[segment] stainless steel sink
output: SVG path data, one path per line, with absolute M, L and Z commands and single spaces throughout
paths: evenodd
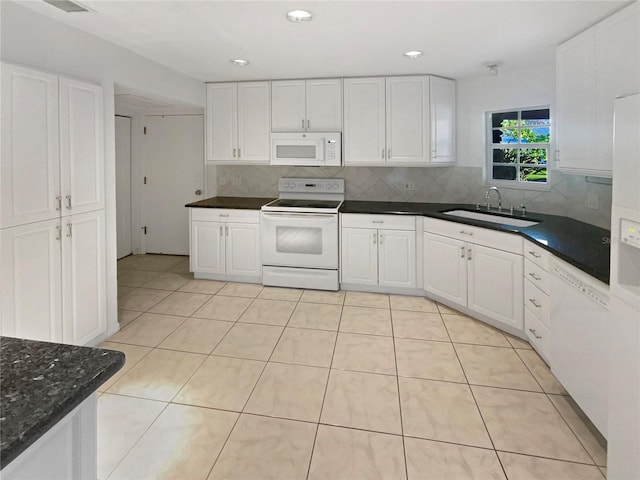
M 495 214 L 487 212 L 472 211 L 457 209 L 458 210 L 453 210 L 441 212 L 445 215 L 453 216 L 470 219 L 518 227 L 527 227 L 536 225 L 541 222 L 530 220 L 526 220 L 515 218 L 508 216 Z

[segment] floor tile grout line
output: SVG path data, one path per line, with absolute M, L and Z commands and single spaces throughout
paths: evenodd
M 334 344 L 326 382 L 320 409 L 318 416 L 318 423 L 312 446 L 311 453 L 309 460 L 309 466 L 308 466 L 306 479 L 308 480 L 310 473 L 313 457 L 315 450 L 316 442 L 325 402 L 328 389 L 328 385 L 330 380 L 334 357 L 338 339 L 339 334 L 339 330 L 342 319 L 342 314 L 344 310 L 344 304 L 342 304 L 341 307 L 336 334 L 335 335 Z
M 530 374 L 534 379 L 538 385 L 539 385 L 542 392 L 547 393 L 546 390 L 532 370 L 523 359 L 520 355 L 516 349 L 514 349 L 516 356 L 521 362 L 525 367 Z
M 580 465 L 598 468 L 606 468 L 606 466 L 600 466 L 594 463 L 589 463 L 581 462 L 574 460 L 570 460 L 551 457 L 539 455 L 525 453 L 514 451 L 507 450 L 503 449 L 497 449 L 496 452 L 498 452 L 535 458 L 554 461 L 561 462 L 569 463 L 577 465 Z
M 402 412 L 402 405 L 400 389 L 400 378 L 398 369 L 397 354 L 395 331 L 394 330 L 393 321 L 391 321 L 392 341 L 393 345 L 394 357 L 394 361 L 396 373 L 396 384 L 398 395 L 398 402 L 400 421 L 400 426 L 402 437 L 402 442 L 403 454 L 405 470 L 405 478 L 409 479 L 407 458 L 406 449 L 406 445 L 404 431 L 404 420 Z M 392 311 L 390 307 L 390 316 L 392 320 Z

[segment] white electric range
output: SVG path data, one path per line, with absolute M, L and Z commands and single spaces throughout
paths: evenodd
M 345 186 L 344 179 L 290 178 L 281 178 L 279 182 L 279 198 L 262 207 L 262 232 L 263 284 L 271 286 L 332 290 L 339 290 L 338 269 L 338 211 L 344 200 Z

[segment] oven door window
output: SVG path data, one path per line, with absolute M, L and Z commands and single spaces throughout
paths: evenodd
M 281 253 L 301 254 L 310 255 L 322 255 L 323 251 L 322 245 L 323 237 L 323 229 L 316 227 L 300 227 L 276 226 L 276 252 Z

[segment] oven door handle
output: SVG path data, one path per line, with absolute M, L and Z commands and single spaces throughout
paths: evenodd
M 309 213 L 268 213 L 262 212 L 263 217 L 271 219 L 297 218 L 306 217 L 337 218 L 336 214 Z

